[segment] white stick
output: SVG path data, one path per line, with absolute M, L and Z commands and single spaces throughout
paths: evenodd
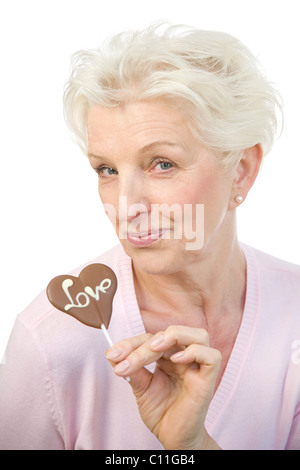
M 111 348 L 113 346 L 113 342 L 104 324 L 103 325 L 102 323 L 101 328 Z
M 112 347 L 114 343 L 113 342 L 104 324 L 103 325 L 102 323 L 101 328 L 110 346 L 111 347 Z M 126 381 L 129 382 L 130 382 L 130 377 L 125 377 Z

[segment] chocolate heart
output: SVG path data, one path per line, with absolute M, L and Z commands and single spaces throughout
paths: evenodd
M 78 277 L 70 275 L 60 275 L 51 280 L 47 287 L 47 296 L 52 305 L 63 312 L 71 315 L 81 322 L 89 326 L 100 329 L 103 324 L 107 328 L 109 324 L 112 312 L 112 304 L 117 286 L 117 279 L 115 273 L 107 266 L 103 264 L 92 264 L 85 267 L 80 273 Z

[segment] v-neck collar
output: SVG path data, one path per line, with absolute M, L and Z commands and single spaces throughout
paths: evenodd
M 252 248 L 240 243 L 245 256 L 247 269 L 247 279 L 245 305 L 241 323 L 231 354 L 219 385 L 210 404 L 206 418 L 207 431 L 211 431 L 216 424 L 228 402 L 235 392 L 242 374 L 252 346 L 258 320 L 259 312 L 259 291 L 258 272 L 255 261 L 255 256 Z

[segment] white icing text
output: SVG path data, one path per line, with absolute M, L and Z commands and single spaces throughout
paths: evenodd
M 105 294 L 107 290 L 111 285 L 111 280 L 107 278 L 102 281 L 99 285 L 95 287 L 95 291 L 89 286 L 84 287 L 84 292 L 80 292 L 76 295 L 75 302 L 73 299 L 68 289 L 73 285 L 73 281 L 70 279 L 65 279 L 62 283 L 62 287 L 66 295 L 70 302 L 70 303 L 65 305 L 64 310 L 67 311 L 73 308 L 83 308 L 89 305 L 90 301 L 90 297 L 93 297 L 97 302 L 100 298 L 100 292 Z

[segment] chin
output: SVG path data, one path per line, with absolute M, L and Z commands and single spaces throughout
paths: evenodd
M 132 260 L 135 267 L 145 273 L 153 275 L 168 275 L 182 270 L 188 259 L 191 253 L 187 251 L 182 243 L 176 240 L 163 240 L 146 247 L 139 247 L 133 246 L 126 240 L 121 240 L 122 245 L 126 253 Z

